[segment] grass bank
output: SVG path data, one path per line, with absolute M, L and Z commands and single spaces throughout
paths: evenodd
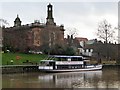
M 31 54 L 17 53 L 2 53 L 2 65 L 12 65 L 10 64 L 17 65 L 30 64 L 34 63 L 33 64 L 39 63 L 38 62 L 48 56 L 46 55 L 35 54 Z M 30 61 L 27 63 L 25 62 Z M 14 62 L 11 62 L 12 61 Z

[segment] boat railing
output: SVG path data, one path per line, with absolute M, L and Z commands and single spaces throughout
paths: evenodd
M 54 58 L 55 57 L 50 57 L 49 60 L 53 60 Z
M 48 57 L 46 58 L 44 58 L 44 60 L 48 60 L 50 58 Z
M 39 69 L 44 69 L 42 70 L 47 69 L 49 70 L 54 68 L 51 66 L 39 66 Z
M 53 57 L 48 56 L 48 57 L 43 60 L 53 60 L 55 58 Z

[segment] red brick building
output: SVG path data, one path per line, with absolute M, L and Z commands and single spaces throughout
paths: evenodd
M 47 15 L 46 22 L 45 24 L 38 22 L 40 21 L 35 21 L 34 23 L 23 25 L 21 25 L 22 21 L 20 19 L 18 15 L 17 16 L 17 17 L 14 22 L 14 26 L 13 27 L 5 28 L 3 30 L 3 43 L 4 47 L 7 47 L 17 49 L 19 51 L 23 52 L 27 50 L 42 51 L 44 49 L 49 48 L 57 44 L 60 45 L 64 44 L 64 27 L 63 25 L 59 26 L 54 22 L 53 13 L 53 7 L 50 3 L 47 7 Z
M 79 42 L 84 41 L 85 42 L 89 40 L 87 38 L 79 37 L 75 37 L 75 39 L 79 41 Z

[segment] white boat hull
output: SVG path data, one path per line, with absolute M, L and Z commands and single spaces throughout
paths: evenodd
M 102 69 L 102 65 L 94 65 L 96 66 L 93 65 L 91 66 L 85 66 L 85 68 L 75 69 L 43 69 L 39 68 L 40 71 L 49 72 L 75 72 L 88 71 L 92 71 L 101 70 Z

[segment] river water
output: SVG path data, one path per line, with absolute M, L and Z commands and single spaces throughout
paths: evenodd
M 109 67 L 107 68 L 103 68 L 103 70 L 97 71 L 78 72 L 62 73 L 43 73 L 39 72 L 35 73 L 30 73 L 14 74 L 4 74 L 2 77 L 2 88 L 119 88 L 119 90 L 120 90 L 120 68 L 114 67 Z

